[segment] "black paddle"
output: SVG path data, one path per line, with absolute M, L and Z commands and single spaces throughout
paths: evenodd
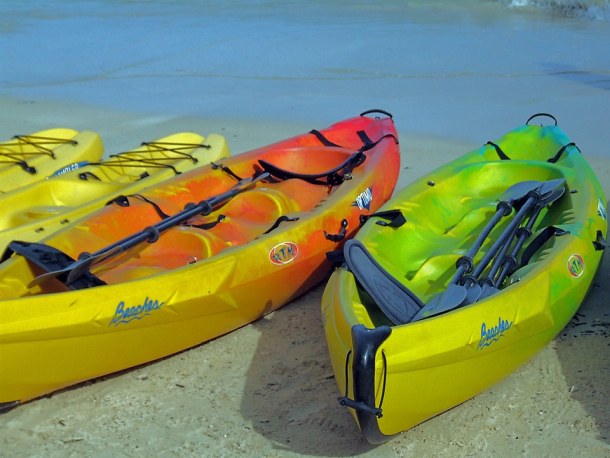
M 498 238 L 476 267 L 471 275 L 465 280 L 463 285 L 457 284 L 466 268 L 461 269 L 458 261 L 458 271 L 444 292 L 434 298 L 413 317 L 414 321 L 451 310 L 461 305 L 466 301 L 474 302 L 480 295 L 481 289 L 476 280 L 506 242 L 509 237 L 521 223 L 525 217 L 538 201 L 549 196 L 556 188 L 563 185 L 565 179 L 557 179 L 544 182 L 539 182 L 523 196 L 526 200 L 511 222 Z
M 269 177 L 269 173 L 264 173 L 257 176 L 241 180 L 237 184 L 227 191 L 202 201 L 197 204 L 187 205 L 185 209 L 159 222 L 93 253 L 81 253 L 78 260 L 64 268 L 43 274 L 35 278 L 29 285 L 31 287 L 41 283 L 49 278 L 54 278 L 67 272 L 67 284 L 71 283 L 88 272 L 92 266 L 117 255 L 143 242 L 155 242 L 163 231 L 176 226 L 195 216 L 210 214 L 215 208 L 229 200 L 238 194 L 245 191 L 257 182 Z
M 545 207 L 550 203 L 549 199 L 553 197 L 557 189 L 562 189 L 565 179 L 558 179 L 545 182 L 536 190 L 529 193 L 526 201 L 516 214 L 513 220 L 497 239 L 474 270 L 472 275 L 464 283 L 467 288 L 474 286 L 473 290 L 478 292 L 475 294 L 467 294 L 468 303 L 476 302 L 481 292 L 481 287 L 476 283 L 476 279 L 481 275 L 491 261 L 498 253 L 507 242 L 509 243 L 523 221 L 528 214 L 539 205 L 546 201 Z
M 495 278 L 503 263 L 507 256 L 513 240 L 516 235 L 521 233 L 525 228 L 515 228 L 509 236 L 504 244 L 496 256 L 488 273 L 482 279 L 474 279 L 480 287 L 477 295 L 472 294 L 468 297 L 464 304 L 475 302 L 482 297 L 484 293 L 488 288 L 489 286 L 493 286 Z M 532 218 L 530 215 L 530 220 L 528 220 L 528 225 Z M 537 210 L 540 207 L 536 207 Z
M 504 281 L 506 277 L 516 266 L 516 259 L 518 254 L 525 242 L 531 235 L 533 227 L 543 208 L 544 208 L 560 198 L 565 193 L 565 187 L 554 189 L 547 198 L 540 201 L 536 206 L 526 225 L 516 231 L 517 240 L 512 250 L 508 256 L 505 251 L 502 256 L 495 260 L 489 275 L 480 282 L 483 283 L 481 294 L 478 300 L 483 299 L 499 291 L 499 287 Z M 507 247 L 511 244 L 506 244 Z
M 524 198 L 531 192 L 538 188 L 542 184 L 537 181 L 525 181 L 516 184 L 507 189 L 500 198 L 500 202 L 496 205 L 496 212 L 491 219 L 483 229 L 468 252 L 456 262 L 457 270 L 450 283 L 451 284 L 457 284 L 465 273 L 470 272 L 474 268 L 473 263 L 473 258 L 478 251 L 489 234 L 501 219 L 511 213 L 515 203 Z

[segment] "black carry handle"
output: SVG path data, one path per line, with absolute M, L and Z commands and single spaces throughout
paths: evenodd
M 554 121 L 554 125 L 556 126 L 558 125 L 557 120 L 554 116 L 548 113 L 537 113 L 531 116 L 530 116 L 526 122 L 526 126 L 530 124 L 528 123 L 537 117 L 546 117 L 550 118 Z
M 389 117 L 391 119 L 393 119 L 393 115 L 390 113 L 384 110 L 380 109 L 370 109 L 360 114 L 360 116 L 364 116 L 370 114 L 376 113 L 385 115 Z

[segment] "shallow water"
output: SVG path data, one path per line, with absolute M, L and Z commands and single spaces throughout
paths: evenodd
M 392 111 L 400 130 L 442 136 L 480 143 L 499 136 L 523 122 L 534 112 L 549 112 L 557 116 L 561 125 L 584 150 L 596 155 L 609 155 L 610 133 L 606 121 L 610 112 L 610 25 L 607 2 L 529 1 L 350 1 L 255 1 L 195 2 L 162 0 L 59 1 L 3 2 L 0 6 L 0 52 L 4 63 L 0 83 L 3 95 L 25 100 L 54 99 L 141 113 L 269 120 L 294 120 L 310 122 L 319 127 L 373 107 Z

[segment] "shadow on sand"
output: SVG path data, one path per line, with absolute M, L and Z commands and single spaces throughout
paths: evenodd
M 347 410 L 338 404 L 337 399 L 340 394 L 336 386 L 328 354 L 321 320 L 320 303 L 323 286 L 319 286 L 285 307 L 253 324 L 260 333 L 258 344 L 248 372 L 241 408 L 242 415 L 251 421 L 255 430 L 274 444 L 275 449 L 299 454 L 333 456 L 352 456 L 364 453 L 373 449 L 362 438 L 356 424 Z
M 610 253 L 606 253 L 588 296 L 583 303 L 577 314 L 556 339 L 556 347 L 558 356 L 566 382 L 571 391 L 572 398 L 579 401 L 588 414 L 594 419 L 599 433 L 598 439 L 610 445 L 610 410 L 607 405 L 610 395 Z
M 340 392 L 335 382 L 327 350 L 321 318 L 320 303 L 323 289 L 321 285 L 274 313 L 252 324 L 261 335 L 251 363 L 247 372 L 245 388 L 240 407 L 242 416 L 251 422 L 255 431 L 270 441 L 276 450 L 314 456 L 351 456 L 384 452 L 366 443 L 348 411 L 337 403 Z M 580 403 L 595 424 L 575 426 L 594 435 L 606 444 L 610 444 L 610 410 L 608 406 L 610 393 L 610 258 L 608 252 L 603 260 L 589 295 L 583 303 L 577 315 L 555 340 L 558 359 L 572 398 Z M 453 411 L 471 416 L 478 403 Z M 429 426 L 432 436 L 436 429 Z

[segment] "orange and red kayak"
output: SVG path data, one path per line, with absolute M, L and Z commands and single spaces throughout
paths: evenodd
M 325 254 L 338 248 L 357 231 L 362 216 L 372 213 L 392 195 L 399 172 L 399 146 L 394 124 L 390 114 L 374 110 L 342 122 L 192 170 L 114 202 L 39 243 L 11 242 L 0 267 L 0 407 L 6 408 L 76 383 L 167 356 L 238 328 L 282 306 L 326 278 L 332 268 Z

